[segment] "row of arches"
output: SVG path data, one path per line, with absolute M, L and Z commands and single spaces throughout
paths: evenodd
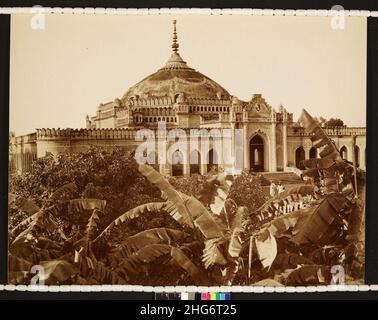
M 180 150 L 176 150 L 176 151 L 172 153 L 171 163 L 172 173 L 171 171 L 172 176 L 182 176 L 184 173 L 184 155 Z M 200 151 L 194 150 L 189 154 L 190 160 L 189 158 L 190 173 L 191 175 L 196 174 L 204 174 L 201 171 L 201 164 L 202 164 Z M 205 163 L 207 172 L 218 169 L 219 160 L 217 152 L 213 149 L 210 149 L 207 153 L 206 158 L 207 162 Z M 149 163 L 157 163 L 157 155 L 154 151 L 149 154 L 148 159 Z
M 218 107 L 210 106 L 209 107 L 205 106 L 206 107 L 200 106 L 190 106 L 190 112 L 229 112 L 229 107 L 222 106 Z
M 163 121 L 167 123 L 176 123 L 177 121 L 177 117 L 149 117 L 135 116 L 134 121 L 136 123 L 151 123 Z

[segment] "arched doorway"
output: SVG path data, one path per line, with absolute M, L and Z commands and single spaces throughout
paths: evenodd
M 261 136 L 259 135 L 255 135 L 250 141 L 250 166 L 251 170 L 255 172 L 259 172 L 264 171 L 264 142 Z
M 153 151 L 149 153 L 147 157 L 147 163 L 151 166 L 156 170 L 159 171 L 159 168 L 157 159 L 157 155 L 155 151 Z
M 190 174 L 200 174 L 200 169 L 201 159 L 200 154 L 198 150 L 195 150 L 190 153 Z
M 340 154 L 342 159 L 347 160 L 348 158 L 348 152 L 346 146 L 342 146 L 340 150 Z
M 303 165 L 301 165 L 301 161 L 304 160 L 305 160 L 305 151 L 303 147 L 302 146 L 298 148 L 297 148 L 295 152 L 295 161 L 296 167 L 300 169 L 304 169 Z
M 360 150 L 358 146 L 356 145 L 354 149 L 355 157 L 355 163 L 356 167 L 359 167 L 360 165 Z
M 210 149 L 208 153 L 208 157 L 207 172 L 210 172 L 212 170 L 217 170 L 218 168 L 218 156 L 216 151 L 213 150 L 215 149 Z
M 310 149 L 309 155 L 310 159 L 313 159 L 317 157 L 317 149 L 313 147 Z
M 178 150 L 176 150 L 172 155 L 172 176 L 182 176 L 183 174 L 183 154 Z

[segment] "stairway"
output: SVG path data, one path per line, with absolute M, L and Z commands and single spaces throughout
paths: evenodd
M 262 185 L 265 186 L 270 185 L 270 181 L 272 181 L 276 183 L 281 182 L 281 184 L 285 185 L 290 184 L 299 184 L 303 183 L 303 182 L 300 177 L 296 174 L 292 172 L 265 172 L 260 174 L 266 179 L 263 179 Z

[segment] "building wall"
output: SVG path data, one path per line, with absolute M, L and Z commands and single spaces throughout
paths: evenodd
M 138 129 L 134 129 L 38 129 L 36 133 L 25 136 L 12 138 L 10 142 L 10 171 L 15 172 L 30 171 L 32 162 L 37 158 L 42 157 L 49 153 L 56 154 L 85 151 L 92 145 L 101 146 L 109 150 L 119 147 L 134 151 L 140 143 L 134 140 Z M 244 169 L 250 169 L 250 140 L 258 134 L 262 138 L 264 145 L 264 171 L 279 171 L 296 166 L 296 149 L 303 147 L 305 154 L 305 159 L 309 159 L 312 145 L 310 137 L 299 132 L 294 135 L 292 131 L 287 137 L 287 144 L 284 143 L 282 123 L 255 121 L 237 123 L 231 122 L 224 122 L 228 129 L 246 129 L 241 138 L 241 148 Z M 334 140 L 339 150 L 343 147 L 347 149 L 346 156 L 347 160 L 353 162 L 356 154 L 356 161 L 361 169 L 366 169 L 366 138 L 361 130 L 345 128 L 341 133 L 336 132 L 329 137 Z M 227 167 L 226 160 L 236 155 L 236 144 L 235 137 L 232 141 L 234 147 L 223 147 L 219 149 L 214 139 L 210 141 L 208 146 L 204 147 L 199 142 L 198 149 L 202 161 L 200 165 L 202 174 L 206 173 L 208 169 L 206 160 L 210 149 L 214 149 L 218 154 L 220 165 Z M 190 174 L 189 158 L 191 150 L 189 146 L 184 157 L 184 175 Z M 160 171 L 165 174 L 169 174 L 173 171 L 170 165 L 162 165 Z M 212 126 L 207 123 L 207 129 L 215 128 L 219 129 L 219 123 Z M 284 163 L 285 153 L 285 144 L 287 152 L 287 167 Z M 167 151 L 174 142 L 167 142 Z M 183 129 L 189 135 L 190 129 Z

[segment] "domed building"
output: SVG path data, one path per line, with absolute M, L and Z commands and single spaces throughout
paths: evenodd
M 173 22 L 173 33 L 172 52 L 167 62 L 158 70 L 131 87 L 121 96 L 113 101 L 99 105 L 95 116 L 86 118 L 86 129 L 37 129 L 35 133 L 21 137 L 12 137 L 10 145 L 12 157 L 11 170 L 25 171 L 30 170 L 32 161 L 36 158 L 44 156 L 48 152 L 55 154 L 66 152 L 79 152 L 91 145 L 100 145 L 108 148 L 121 147 L 134 150 L 142 143 L 137 138 L 141 128 L 149 128 L 153 133 L 160 124 L 164 123 L 167 129 L 178 128 L 187 133 L 201 129 L 220 133 L 220 137 L 212 139 L 205 149 L 201 141 L 197 147 L 187 149 L 180 157 L 179 165 L 172 165 L 168 163 L 159 164 L 160 173 L 167 174 L 188 175 L 195 173 L 206 174 L 214 165 L 227 168 L 229 164 L 226 159 L 242 158 L 239 168 L 259 172 L 295 171 L 300 165 L 301 160 L 318 156 L 309 135 L 305 133 L 304 128 L 293 122 L 293 116 L 282 105 L 274 109 L 261 94 L 254 94 L 249 101 L 241 101 L 216 82 L 188 65 L 179 54 L 179 46 L 176 28 L 176 21 Z M 334 140 L 343 157 L 351 161 L 355 160 L 361 168 L 365 170 L 365 151 L 366 147 L 365 128 L 340 127 L 324 130 Z M 223 140 L 227 135 L 232 142 L 226 147 L 213 142 L 218 139 Z M 197 164 L 192 163 L 193 154 L 196 154 Z M 169 141 L 166 147 L 168 151 L 174 141 Z
M 100 105 L 95 116 L 87 120 L 87 128 L 117 128 L 145 126 L 149 127 L 157 126 L 158 121 L 165 121 L 167 126 L 188 127 L 200 126 L 201 120 L 213 118 L 217 115 L 229 113 L 229 109 L 231 105 L 231 95 L 220 85 L 206 76 L 190 67 L 180 56 L 176 30 L 176 22 L 174 21 L 172 52 L 171 56 L 162 68 L 142 80 L 130 88 L 120 99 Z

